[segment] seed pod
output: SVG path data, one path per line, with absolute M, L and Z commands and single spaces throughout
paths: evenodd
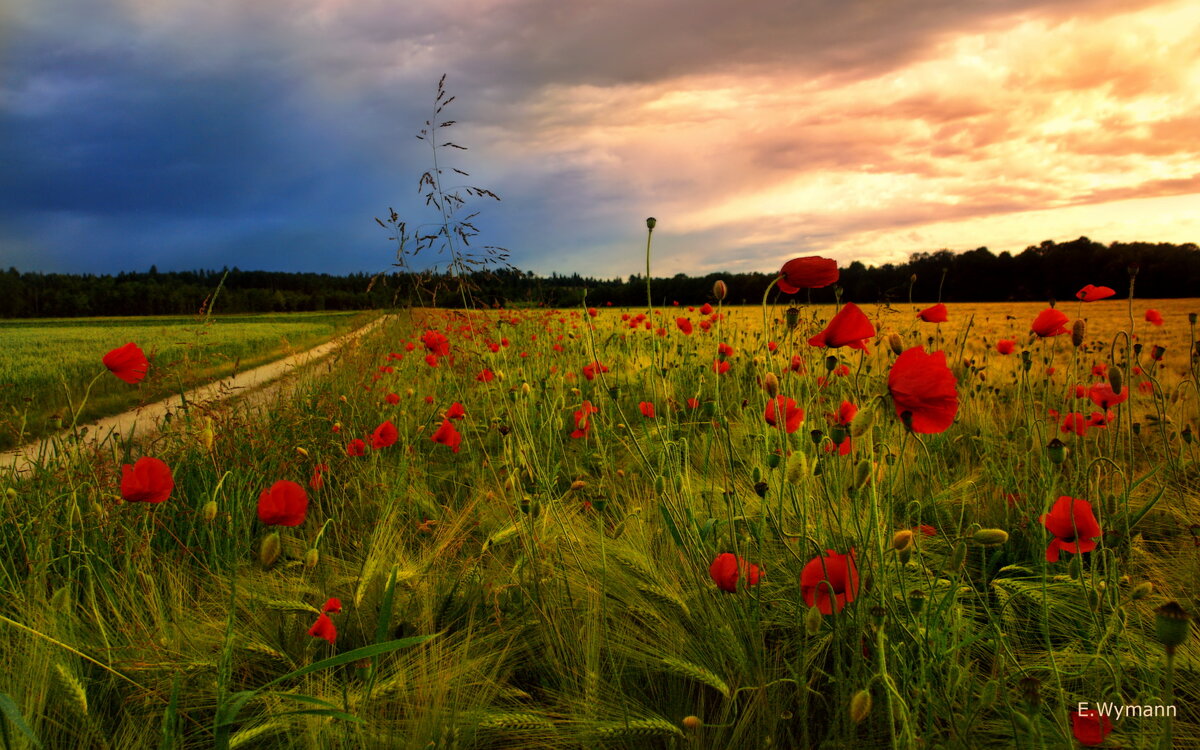
M 1047 445 L 1047 453 L 1051 462 L 1057 465 L 1062 464 L 1065 460 L 1068 451 L 1066 445 L 1057 438 L 1053 438 Z
M 263 566 L 269 568 L 277 561 L 281 553 L 281 542 L 279 532 L 272 532 L 264 537 L 261 543 L 259 553 L 259 559 Z
M 648 229 L 652 231 L 656 226 L 656 220 L 653 216 L 646 219 L 646 225 Z
M 1007 531 L 1001 529 L 989 528 L 977 530 L 973 536 L 973 540 L 977 543 L 986 546 L 998 546 L 1007 542 L 1009 535 Z
M 313 547 L 307 550 L 304 562 L 304 567 L 310 570 L 315 568 L 319 562 L 320 554 L 318 548 Z
M 761 498 L 765 498 L 767 492 L 769 488 L 768 483 L 761 481 L 754 483 L 754 489 L 757 495 Z
M 1185 641 L 1189 633 L 1190 625 L 1190 614 L 1183 610 L 1177 602 L 1172 601 L 1162 605 L 1155 610 L 1156 618 L 1155 624 L 1156 636 L 1165 647 L 1168 654 L 1174 653 L 1175 649 Z
M 827 372 L 833 371 L 838 365 L 838 357 L 831 355 L 825 358 L 825 368 Z
M 714 282 L 713 289 L 713 295 L 717 301 L 723 301 L 727 294 L 727 284 L 722 280 L 718 280 Z
M 785 312 L 785 322 L 788 329 L 792 330 L 798 325 L 800 310 L 795 307 L 789 307 Z
M 1079 319 L 1073 322 L 1071 338 L 1073 346 L 1077 348 L 1083 344 L 1086 334 L 1086 324 L 1083 319 Z
M 909 593 L 909 607 L 915 615 L 920 614 L 923 609 L 927 596 L 926 592 L 922 590 L 915 590 Z
M 849 706 L 851 720 L 855 723 L 860 723 L 868 717 L 871 711 L 872 705 L 872 699 L 869 690 L 863 689 L 854 694 Z
M 891 350 L 895 355 L 899 356 L 903 351 L 903 343 L 901 338 L 897 332 L 891 332 L 888 337 L 888 343 Z

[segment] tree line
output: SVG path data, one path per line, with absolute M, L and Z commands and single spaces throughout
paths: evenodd
M 153 267 L 146 272 L 124 272 L 113 275 L 24 273 L 12 268 L 0 273 L 0 317 L 9 318 L 198 314 L 211 306 L 221 313 L 247 313 L 374 309 L 417 304 L 461 307 L 464 299 L 454 279 L 398 273 L 334 275 L 230 269 L 160 272 Z M 1068 242 L 1045 241 L 1014 255 L 1006 251 L 996 255 L 985 247 L 961 253 L 946 250 L 913 254 L 906 263 L 867 266 L 857 261 L 842 269 L 838 285 L 843 299 L 861 303 L 913 301 L 932 302 L 1030 301 L 1069 298 L 1086 283 L 1112 287 L 1120 297 L 1128 294 L 1131 283 L 1140 298 L 1200 297 L 1200 250 L 1195 243 L 1098 243 L 1082 237 Z M 637 274 L 624 279 L 595 279 L 577 274 L 541 276 L 514 268 L 476 272 L 464 277 L 470 301 L 487 306 L 560 306 L 638 306 L 646 303 L 646 280 Z M 713 281 L 725 280 L 728 304 L 757 303 L 776 272 L 764 273 L 714 273 L 699 277 L 684 274 L 651 278 L 650 293 L 655 305 L 698 304 L 711 300 Z M 830 288 L 811 291 L 813 302 L 832 302 L 835 292 Z M 809 297 L 803 289 L 797 299 Z

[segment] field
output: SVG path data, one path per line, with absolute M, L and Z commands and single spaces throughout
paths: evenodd
M 216 316 L 206 320 L 194 317 L 168 317 L 0 320 L 0 420 L 0 451 L 40 437 L 72 422 L 72 398 L 79 402 L 89 383 L 103 368 L 99 361 L 105 353 L 132 340 L 137 342 L 153 362 L 150 375 L 137 390 L 114 378 L 98 379 L 78 417 L 80 424 L 176 393 L 192 386 L 252 368 L 319 343 L 362 322 L 360 314 L 338 312 L 232 316 Z
M 714 299 L 711 309 L 682 305 L 643 310 L 405 311 L 266 407 L 223 406 L 176 421 L 145 445 L 65 449 L 63 461 L 23 477 L 0 477 L 6 519 L 0 530 L 0 705 L 5 742 L 57 748 L 943 748 L 1200 747 L 1200 649 L 1188 617 L 1200 606 L 1200 356 L 1193 350 L 1200 300 L 1064 302 L 1065 334 L 1030 336 L 1044 304 L 949 305 L 946 323 L 918 321 L 915 306 L 864 307 L 873 335 L 825 306 L 724 308 Z M 157 330 L 150 326 L 97 341 L 81 372 L 96 372 L 103 351 Z M 55 380 L 59 362 L 44 359 L 39 376 Z M 1148 307 L 1161 312 L 1161 328 L 1144 319 Z

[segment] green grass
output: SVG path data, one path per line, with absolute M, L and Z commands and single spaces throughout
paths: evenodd
M 62 462 L 6 483 L 0 532 L 0 687 L 45 747 L 468 748 L 1074 747 L 1069 713 L 1080 701 L 1148 705 L 1166 700 L 1165 653 L 1155 634 L 1155 608 L 1169 599 L 1196 613 L 1200 565 L 1188 524 L 1200 522 L 1200 446 L 1183 438 L 1197 423 L 1196 361 L 1176 346 L 1156 371 L 1147 350 L 1159 332 L 1134 321 L 1145 350 L 1126 359 L 1121 315 L 1104 324 L 1093 307 L 1087 339 L 1077 350 L 1067 338 L 1028 343 L 1026 310 L 989 320 L 990 337 L 1017 335 L 1018 352 L 1002 358 L 964 327 L 969 311 L 951 306 L 952 323 L 938 333 L 958 382 L 959 419 L 942 434 L 908 435 L 885 394 L 893 356 L 885 341 L 872 342 L 870 355 L 806 346 L 821 310 L 808 308 L 793 333 L 757 308 L 726 310 L 709 335 L 634 331 L 610 308 L 593 320 L 575 311 L 402 315 L 302 379 L 292 393 L 252 411 L 229 406 L 211 414 L 216 437 L 210 450 L 186 415 L 144 446 L 110 445 L 98 455 L 64 449 Z M 1090 384 L 1093 357 L 1123 369 L 1134 389 L 1113 423 L 1081 437 L 1060 432 L 1048 409 L 1067 410 L 1074 382 Z M 327 466 L 302 526 L 281 530 L 283 555 L 268 569 L 257 558 L 266 530 L 254 516 L 257 495 L 280 478 L 307 485 L 318 463 Z M 1048 564 L 1041 515 L 1063 494 L 1090 499 L 1106 533 L 1095 552 Z M 838 614 L 813 613 L 799 590 L 799 574 L 816 554 L 854 547 L 861 576 L 859 596 Z M 1194 633 L 1174 657 L 1175 747 L 1200 744 L 1200 651 Z M 119 466 L 147 454 L 168 462 L 177 482 L 172 498 L 156 508 L 119 501 Z M 760 379 L 769 371 L 807 412 L 801 429 L 789 436 L 765 424 Z M 764 568 L 763 582 L 725 594 L 710 581 L 707 567 L 726 550 Z M 863 406 L 851 456 L 825 452 L 827 420 L 843 399 Z M 1108 747 L 1163 748 L 1163 720 L 1128 718 L 1116 723 Z M 903 312 L 864 309 L 914 346 L 935 330 Z M 466 408 L 459 453 L 429 439 L 455 400 Z M 350 458 L 344 447 L 391 420 L 401 436 L 395 445 Z M 339 596 L 336 645 L 306 635 L 323 601 Z M 445 329 L 455 358 L 428 366 L 419 338 L 427 328 Z M 902 554 L 891 547 L 895 532 L 923 525 L 937 529 Z M 599 407 L 587 439 L 569 437 L 583 400 Z M 971 541 L 980 527 L 1007 530 L 1006 543 L 988 548 Z M 711 368 L 719 340 L 735 347 L 728 374 Z M 854 723 L 850 702 L 863 689 L 872 697 L 870 712 Z M 851 368 L 820 386 L 828 353 Z M 1053 463 L 1045 445 L 1057 436 L 1070 448 L 1063 464 Z M 1136 391 L 1135 365 L 1155 374 L 1152 392 Z M 611 369 L 590 382 L 580 371 L 595 358 Z M 1169 336 L 1193 335 L 1185 319 L 1173 319 Z M 226 724 L 241 691 L 256 691 Z M 657 419 L 642 418 L 641 401 L 656 403 Z M 303 669 L 340 654 L 347 661 Z M 14 744 L 25 735 L 8 719 Z M 807 372 L 789 371 L 795 354 Z
M 100 359 L 110 350 L 133 340 L 145 351 L 152 364 L 147 380 L 135 388 L 111 376 L 97 381 L 79 418 L 80 424 L 179 392 L 202 383 L 246 370 L 315 345 L 362 323 L 362 314 L 336 312 L 232 316 L 215 316 L 207 320 L 190 316 L 166 317 L 15 320 L 0 320 L 0 337 L 6 344 L 0 348 L 0 450 L 52 433 L 61 424 L 70 425 L 73 403 L 77 408 L 89 381 L 104 369 Z

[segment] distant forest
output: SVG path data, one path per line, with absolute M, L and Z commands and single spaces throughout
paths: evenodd
M 415 304 L 461 305 L 461 297 L 444 278 L 417 278 L 401 273 L 334 275 L 229 269 L 159 272 L 153 266 L 148 272 L 111 275 L 22 273 L 15 268 L 0 273 L 0 318 L 197 314 L 211 303 L 216 313 L 234 313 L 372 309 Z M 1106 246 L 1083 237 L 1063 244 L 1047 240 L 1016 255 L 1006 252 L 996 255 L 984 247 L 961 253 L 946 251 L 913 254 L 907 263 L 868 267 L 856 261 L 841 270 L 842 299 L 862 303 L 906 301 L 931 302 L 939 298 L 948 302 L 1068 299 L 1085 284 L 1110 286 L 1121 296 L 1128 295 L 1132 269 L 1136 269 L 1135 293 L 1142 298 L 1200 297 L 1200 250 L 1195 243 L 1113 243 Z M 490 306 L 526 306 L 540 304 L 562 307 L 581 305 L 586 290 L 588 305 L 638 306 L 646 303 L 645 279 L 637 274 L 625 279 L 592 279 L 575 274 L 544 277 L 511 268 L 469 275 L 474 303 Z M 723 279 L 729 288 L 728 304 L 757 303 L 775 273 L 715 273 L 700 277 L 683 274 L 650 280 L 654 304 L 698 304 L 711 300 L 713 281 Z M 834 294 L 829 288 L 812 291 L 814 302 L 833 302 Z M 224 275 L 225 280 L 216 299 L 211 300 Z

